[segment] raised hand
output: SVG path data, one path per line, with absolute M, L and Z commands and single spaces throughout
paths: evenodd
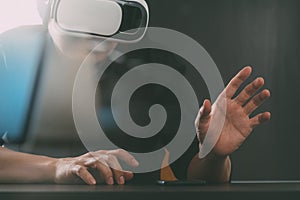
M 263 102 L 271 96 L 269 90 L 265 89 L 256 94 L 264 84 L 264 79 L 260 77 L 249 84 L 234 98 L 233 97 L 241 85 L 250 75 L 252 70 L 251 67 L 245 67 L 232 79 L 216 101 L 212 106 L 209 100 L 205 100 L 197 116 L 195 123 L 198 139 L 202 143 L 208 130 L 208 126 L 214 126 L 218 121 L 212 119 L 218 119 L 221 117 L 213 115 L 225 115 L 225 120 L 224 125 L 218 140 L 212 151 L 215 155 L 222 156 L 227 156 L 239 148 L 255 127 L 269 120 L 271 115 L 269 112 L 261 113 L 253 117 L 249 117 Z M 226 111 L 220 105 L 224 98 L 227 106 Z

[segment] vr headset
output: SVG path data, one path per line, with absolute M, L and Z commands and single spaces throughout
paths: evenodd
M 118 42 L 123 42 L 127 43 L 139 41 L 144 36 L 149 20 L 149 12 L 147 4 L 144 0 L 53 0 L 48 2 L 50 10 L 48 10 L 50 18 L 48 20 L 48 25 L 65 35 L 84 37 L 88 37 L 106 39 Z

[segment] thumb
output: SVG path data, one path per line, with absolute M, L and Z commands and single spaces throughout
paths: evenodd
M 201 107 L 197 117 L 195 125 L 196 125 L 196 129 L 197 135 L 199 141 L 202 142 L 205 136 L 208 129 L 210 116 L 211 110 L 212 110 L 210 101 L 206 99 L 207 100 L 204 100 L 203 104 Z
M 211 102 L 207 99 L 205 99 L 201 108 L 200 109 L 200 122 L 203 122 L 207 120 L 211 112 Z

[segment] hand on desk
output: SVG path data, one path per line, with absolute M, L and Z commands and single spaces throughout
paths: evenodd
M 137 167 L 139 164 L 135 158 L 126 151 L 121 149 L 111 150 L 108 151 L 102 150 L 94 152 L 90 152 L 78 157 L 70 158 L 66 158 L 58 159 L 56 163 L 56 167 L 55 180 L 56 183 L 64 184 L 69 183 L 69 184 L 82 182 L 83 181 L 87 184 L 93 185 L 93 184 L 106 182 L 104 183 L 111 185 L 115 182 L 118 184 L 123 184 L 127 181 L 133 178 L 133 173 L 129 171 L 124 171 L 121 166 L 118 160 L 121 160 L 133 167 Z M 93 175 L 91 173 L 88 169 L 93 169 L 98 172 Z
M 3 147 L 0 147 L 0 183 L 47 183 L 70 184 L 86 183 L 91 185 L 104 183 L 109 184 L 122 184 L 133 178 L 133 173 L 122 169 L 119 163 L 120 159 L 132 167 L 137 167 L 139 164 L 134 157 L 124 150 L 120 149 L 107 151 L 103 150 L 87 153 L 78 157 L 66 158 L 60 158 L 60 159 L 44 156 L 18 152 L 13 151 Z M 92 175 L 91 171 L 95 171 L 96 173 Z

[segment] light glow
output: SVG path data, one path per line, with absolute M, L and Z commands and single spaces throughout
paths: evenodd
M 18 27 L 18 26 L 27 25 L 42 24 L 42 21 L 40 16 L 39 15 L 37 8 L 36 0 L 0 0 L 0 34 L 8 30 Z

